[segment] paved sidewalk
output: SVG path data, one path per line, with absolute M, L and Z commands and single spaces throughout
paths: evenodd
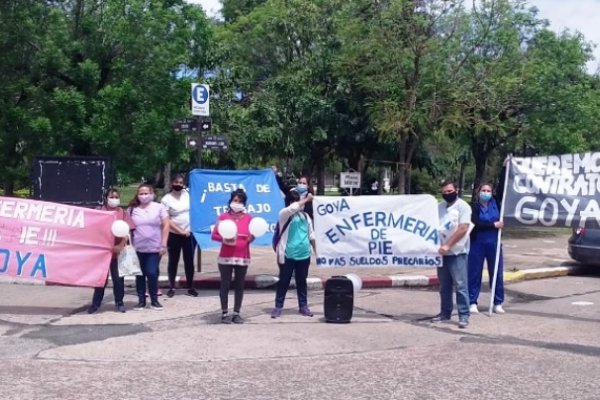
M 505 260 L 504 281 L 509 282 L 581 273 L 582 268 L 569 258 L 567 250 L 567 235 L 521 239 L 504 239 L 503 244 Z M 434 286 L 438 284 L 435 268 L 375 267 L 315 267 L 314 258 L 310 268 L 308 281 L 309 289 L 320 290 L 324 287 L 324 282 L 332 276 L 352 273 L 361 276 L 363 288 L 410 287 L 421 287 Z M 278 269 L 273 250 L 269 247 L 251 247 L 252 261 L 246 280 L 246 287 L 253 289 L 274 289 L 278 280 Z M 194 287 L 202 289 L 218 289 L 220 282 L 216 261 L 218 248 L 205 250 L 202 253 L 201 272 L 195 272 Z M 161 272 L 160 283 L 161 287 L 168 287 L 167 273 L 167 257 L 161 260 Z M 44 282 L 0 277 L 0 283 L 33 284 L 42 284 Z M 176 283 L 178 288 L 187 287 L 183 272 L 183 266 L 180 262 Z M 130 286 L 134 286 L 134 279 L 128 276 L 125 283 Z M 482 280 L 487 281 L 487 273 Z

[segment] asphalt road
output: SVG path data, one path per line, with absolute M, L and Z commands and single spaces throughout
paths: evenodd
M 308 318 L 296 314 L 295 294 L 289 294 L 283 318 L 274 321 L 268 316 L 275 294 L 271 291 L 247 291 L 243 306 L 244 325 L 219 324 L 217 291 L 203 291 L 199 299 L 181 295 L 162 300 L 165 308 L 163 312 L 148 310 L 119 314 L 106 307 L 99 314 L 89 315 L 83 311 L 90 298 L 90 289 L 0 284 L 0 391 L 3 399 L 108 399 L 413 399 L 597 399 L 600 386 L 600 275 L 571 276 L 515 283 L 507 286 L 506 314 L 489 317 L 487 312 L 472 316 L 468 330 L 458 329 L 456 315 L 450 323 L 432 324 L 428 318 L 438 311 L 438 295 L 434 290 L 401 288 L 360 291 L 356 298 L 353 322 L 349 324 L 328 324 L 323 321 L 323 292 L 311 291 L 308 296 L 316 317 Z M 131 291 L 125 298 L 130 307 L 136 302 Z M 487 293 L 483 293 L 480 304 L 487 304 Z

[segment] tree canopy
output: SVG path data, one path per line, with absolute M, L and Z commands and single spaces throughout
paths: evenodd
M 525 155 L 578 152 L 599 149 L 599 76 L 586 72 L 585 65 L 591 57 L 591 45 L 579 32 L 554 32 L 524 0 L 485 0 L 474 2 L 455 0 L 223 0 L 222 20 L 208 19 L 200 7 L 181 0 L 6 0 L 0 3 L 0 110 L 0 174 L 5 194 L 26 184 L 33 157 L 41 155 L 110 155 L 123 182 L 151 176 L 171 167 L 183 170 L 194 166 L 194 154 L 185 148 L 183 138 L 172 133 L 173 120 L 189 116 L 190 82 L 200 81 L 211 84 L 213 131 L 228 137 L 232 147 L 228 153 L 204 152 L 204 162 L 214 168 L 256 168 L 273 164 L 315 177 L 322 194 L 325 172 L 350 168 L 364 173 L 393 165 L 398 193 L 421 191 L 444 176 L 476 183 L 491 179 L 507 154 Z

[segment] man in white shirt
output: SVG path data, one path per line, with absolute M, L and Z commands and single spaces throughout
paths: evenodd
M 452 181 L 446 180 L 441 185 L 443 201 L 439 204 L 439 217 L 443 230 L 449 233 L 440 236 L 443 242 L 438 251 L 443 257 L 443 266 L 436 268 L 440 287 L 440 312 L 431 322 L 438 322 L 450 320 L 453 309 L 453 301 L 452 296 L 453 288 L 456 287 L 456 300 L 459 318 L 459 328 L 467 328 L 469 321 L 469 297 L 468 288 L 467 257 L 469 250 L 469 228 L 471 221 L 471 207 L 463 200 L 459 198 L 456 184 Z

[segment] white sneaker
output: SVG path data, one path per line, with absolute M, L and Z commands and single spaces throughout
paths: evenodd
M 493 311 L 494 313 L 503 314 L 505 313 L 505 311 L 502 306 L 501 304 L 497 305 L 494 305 L 493 307 Z
M 471 304 L 469 310 L 471 314 L 474 314 L 479 313 L 478 309 L 477 304 Z

